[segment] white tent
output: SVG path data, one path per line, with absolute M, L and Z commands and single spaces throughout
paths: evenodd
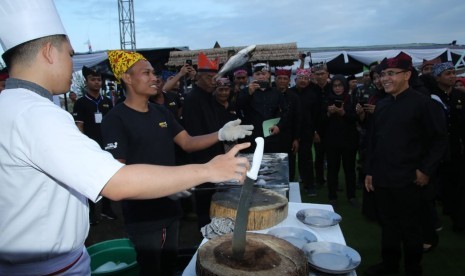
M 465 46 L 438 44 L 406 44 L 404 45 L 389 45 L 379 46 L 357 47 L 343 47 L 309 48 L 299 48 L 299 52 L 310 53 L 306 58 L 305 67 L 309 67 L 310 57 L 313 64 L 322 62 L 329 63 L 342 55 L 343 57 L 344 63 L 349 63 L 350 58 L 355 60 L 366 66 L 376 61 L 380 61 L 386 57 L 388 58 L 396 56 L 401 52 L 403 52 L 411 56 L 414 66 L 418 66 L 422 64 L 423 60 L 431 60 L 438 57 L 441 57 L 442 61 L 452 61 L 457 68 L 465 66 L 465 62 L 464 58 L 465 54 Z M 295 64 L 296 67 L 300 65 L 299 60 Z
M 83 66 L 90 67 L 91 67 L 98 64 L 103 61 L 104 61 L 108 58 L 107 51 L 102 51 L 100 52 L 89 53 L 83 54 L 79 53 L 74 55 L 73 58 L 73 71 L 75 72 L 81 70 Z

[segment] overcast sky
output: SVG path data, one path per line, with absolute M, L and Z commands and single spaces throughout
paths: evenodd
M 188 46 L 191 50 L 212 48 L 216 40 L 222 47 L 297 42 L 297 47 L 359 46 L 414 43 L 449 43 L 454 40 L 459 44 L 465 44 L 465 0 L 378 0 L 374 1 L 366 0 L 243 0 L 196 0 L 192 1 L 176 0 L 172 1 L 148 0 L 134 0 L 134 11 L 137 48 Z M 90 41 L 94 51 L 120 48 L 119 31 L 118 0 L 55 0 L 57 8 L 76 52 L 87 52 L 86 41 Z

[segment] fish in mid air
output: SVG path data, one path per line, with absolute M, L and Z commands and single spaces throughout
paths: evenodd
M 256 49 L 256 45 L 251 45 L 241 50 L 230 58 L 228 60 L 214 78 L 218 79 L 224 76 L 224 75 L 232 70 L 237 68 L 243 65 L 248 61 L 249 61 L 253 54 Z

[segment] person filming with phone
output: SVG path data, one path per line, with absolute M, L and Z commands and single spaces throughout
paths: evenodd
M 239 94 L 236 105 L 243 117 L 243 123 L 255 125 L 251 136 L 246 137 L 247 141 L 252 141 L 257 137 L 265 137 L 265 145 L 264 152 L 269 153 L 276 152 L 280 152 L 280 130 L 289 125 L 287 114 L 288 107 L 281 92 L 270 85 L 270 72 L 269 65 L 265 63 L 258 63 L 253 66 L 253 80 L 248 87 L 244 88 Z M 267 129 L 263 130 L 263 122 L 271 119 L 279 119 L 279 121 Z M 252 153 L 254 149 L 250 149 Z
M 325 113 L 322 115 L 326 140 L 326 144 L 328 168 L 327 174 L 328 184 L 328 195 L 329 203 L 335 208 L 337 208 L 338 192 L 338 178 L 341 160 L 343 166 L 346 188 L 346 196 L 349 203 L 352 207 L 359 207 L 359 203 L 356 199 L 355 186 L 356 181 L 355 166 L 356 156 L 358 145 L 358 132 L 356 126 L 358 118 L 355 108 L 356 104 L 352 97 L 348 94 L 349 90 L 348 84 L 344 76 L 340 75 L 335 75 L 331 80 L 331 92 L 328 96 Z

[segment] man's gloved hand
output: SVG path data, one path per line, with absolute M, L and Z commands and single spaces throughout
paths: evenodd
M 240 125 L 241 121 L 240 119 L 236 119 L 238 120 L 228 122 L 220 129 L 218 133 L 218 137 L 220 141 L 235 141 L 244 137 L 252 134 L 253 126 L 254 125 Z
M 172 199 L 173 200 L 177 200 L 181 198 L 189 197 L 192 194 L 189 191 L 185 190 L 186 191 L 182 191 L 168 196 L 168 198 Z

